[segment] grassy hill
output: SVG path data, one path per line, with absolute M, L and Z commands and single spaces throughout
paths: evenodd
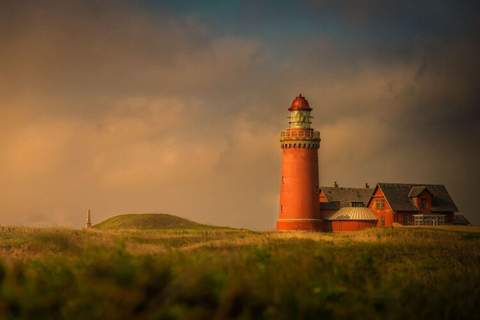
M 177 229 L 181 228 L 185 229 L 208 228 L 209 226 L 200 224 L 180 217 L 168 214 L 142 213 L 144 214 L 123 214 L 112 217 L 94 226 L 94 228 L 101 230 L 135 229 Z
M 296 233 L 254 232 L 246 230 L 214 228 L 185 229 L 179 228 L 154 230 L 124 229 L 118 231 L 55 229 L 0 227 L 0 319 L 280 319 L 476 319 L 480 302 L 480 227 L 428 228 L 382 228 L 335 234 L 300 232 Z

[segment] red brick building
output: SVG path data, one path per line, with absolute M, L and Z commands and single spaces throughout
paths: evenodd
M 339 210 L 329 217 L 324 219 L 324 223 L 325 231 L 339 232 L 344 231 L 356 231 L 364 229 L 369 228 L 375 227 L 378 219 L 369 208 L 365 207 L 344 207 Z
M 405 225 L 435 225 L 453 223 L 455 214 L 458 210 L 444 185 L 411 184 L 389 183 L 378 183 L 368 204 L 368 208 L 370 208 L 378 218 L 377 226 L 390 226 L 394 223 Z
M 340 187 L 335 183 L 335 187 L 330 187 L 324 186 L 320 187 L 319 195 L 320 209 L 320 214 L 321 218 L 328 218 L 342 208 L 347 207 L 366 207 L 374 190 L 368 187 L 362 188 Z

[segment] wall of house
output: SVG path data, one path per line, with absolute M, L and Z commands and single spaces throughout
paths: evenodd
M 445 220 L 446 223 L 449 224 L 453 224 L 454 220 L 454 213 L 452 212 L 445 212 L 444 214 L 446 215 Z
M 432 205 L 432 195 L 426 190 L 425 190 L 417 196 L 412 199 L 414 205 L 418 208 L 420 212 L 418 213 L 426 214 L 431 213 Z M 425 200 L 425 207 L 421 208 L 422 199 L 423 200 Z
M 414 223 L 414 219 L 413 215 L 415 214 L 419 214 L 419 212 L 398 212 L 394 213 L 394 221 L 395 223 L 399 223 L 403 225 L 409 224 L 413 224 Z M 454 219 L 454 213 L 452 212 L 440 212 L 442 213 L 434 212 L 421 212 L 424 214 L 441 214 L 445 215 L 445 224 L 449 224 L 453 223 Z
M 368 228 L 371 228 L 376 226 L 376 221 L 374 220 L 336 220 L 334 221 L 330 221 L 326 222 L 325 229 L 325 231 L 339 232 L 344 231 L 356 231 Z
M 398 223 L 403 225 L 412 224 L 413 222 L 413 214 L 417 214 L 419 212 L 397 212 L 393 214 L 394 216 L 393 218 L 395 223 Z
M 319 201 L 320 203 L 324 203 L 328 202 L 328 198 L 327 197 L 323 191 L 322 190 L 319 194 Z
M 330 210 L 322 209 L 322 205 L 320 203 L 320 216 L 322 219 L 327 218 L 331 216 L 338 211 L 336 210 Z
M 385 226 L 392 226 L 394 219 L 394 211 L 393 211 L 380 188 L 376 188 L 376 189 L 370 201 L 368 206 L 376 216 L 378 219 L 376 225 L 380 227 Z M 377 209 L 376 205 L 379 199 L 384 199 L 384 209 Z M 384 223 L 381 222 L 384 221 Z

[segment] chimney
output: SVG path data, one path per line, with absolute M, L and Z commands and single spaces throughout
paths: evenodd
M 334 187 L 336 188 L 340 187 L 339 186 L 337 182 L 338 181 L 334 181 Z
M 369 183 L 367 183 L 369 182 L 365 183 L 365 188 L 369 189 L 370 187 Z
M 91 216 L 91 211 L 92 210 L 88 209 L 86 222 L 85 227 L 86 229 L 90 229 L 92 227 Z

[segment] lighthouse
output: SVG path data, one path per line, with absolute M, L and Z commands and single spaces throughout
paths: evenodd
M 311 108 L 306 98 L 300 94 L 293 100 L 289 109 L 289 127 L 281 132 L 281 138 L 280 138 L 282 154 L 280 198 L 280 208 L 279 217 L 277 221 L 277 230 L 281 231 L 294 230 L 316 231 L 322 229 L 322 219 L 320 218 L 319 201 L 318 151 L 320 144 L 320 133 L 311 127 Z

